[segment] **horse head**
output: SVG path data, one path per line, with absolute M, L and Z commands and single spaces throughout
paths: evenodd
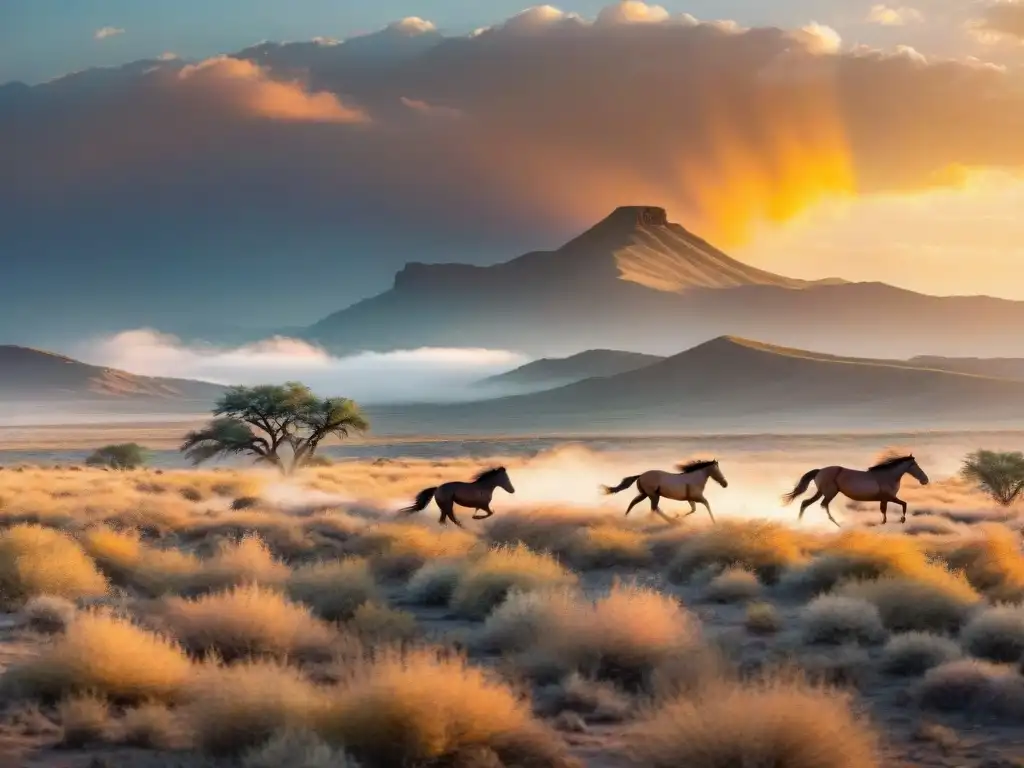
M 473 482 L 488 484 L 492 487 L 499 487 L 511 494 L 516 493 L 511 482 L 505 467 L 493 467 L 478 474 Z
M 718 460 L 716 458 L 708 468 L 708 475 L 712 478 L 724 488 L 728 488 L 728 482 L 721 470 Z
M 928 485 L 930 481 L 927 475 L 919 465 L 916 459 L 912 455 L 908 457 L 909 462 L 906 471 L 908 473 L 924 486 Z

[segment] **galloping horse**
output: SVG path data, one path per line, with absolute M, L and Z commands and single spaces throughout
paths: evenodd
M 454 514 L 455 504 L 487 513 L 483 515 L 474 514 L 472 519 L 485 519 L 495 513 L 489 507 L 495 488 L 500 487 L 510 494 L 515 493 L 505 467 L 494 467 L 481 472 L 470 482 L 451 481 L 436 487 L 427 488 L 418 493 L 413 504 L 400 510 L 399 514 L 410 514 L 425 509 L 433 499 L 442 512 L 438 522 L 444 525 L 448 518 L 459 527 L 464 527 Z
M 912 454 L 887 459 L 871 467 L 867 471 L 834 466 L 811 470 L 804 474 L 792 491 L 782 497 L 784 504 L 788 505 L 807 490 L 812 479 L 816 486 L 816 493 L 810 498 L 802 501 L 798 519 L 802 519 L 804 512 L 809 505 L 822 498 L 821 505 L 832 522 L 839 526 L 830 513 L 829 505 L 840 492 L 851 500 L 864 502 L 879 501 L 883 524 L 887 523 L 887 505 L 892 502 L 902 507 L 901 523 L 905 523 L 908 505 L 897 496 L 903 475 L 908 473 L 924 485 L 929 484 L 929 479 Z
M 659 504 L 662 498 L 689 502 L 690 510 L 683 518 L 696 512 L 696 503 L 705 505 L 712 522 L 716 522 L 710 506 L 704 495 L 704 490 L 709 477 L 713 478 L 724 488 L 728 487 L 728 483 L 721 471 L 717 460 L 701 460 L 675 466 L 680 472 L 674 473 L 658 470 L 649 470 L 639 475 L 626 477 L 616 487 L 600 486 L 605 494 L 614 494 L 626 489 L 636 482 L 639 493 L 630 503 L 625 513 L 629 514 L 632 508 L 646 498 L 650 498 L 651 510 L 667 520 L 669 519 L 660 511 Z

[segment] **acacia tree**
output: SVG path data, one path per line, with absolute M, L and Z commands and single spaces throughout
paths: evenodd
M 126 471 L 138 468 L 145 464 L 147 459 L 147 453 L 143 447 L 135 443 L 124 443 L 104 446 L 96 450 L 85 459 L 86 466 L 101 467 L 122 471 Z
M 258 461 L 275 465 L 285 474 L 289 474 L 311 462 L 320 443 L 330 435 L 343 438 L 369 430 L 369 422 L 355 402 L 345 398 L 319 398 L 306 385 L 296 382 L 288 382 L 283 385 L 238 386 L 229 388 L 219 399 L 212 413 L 214 417 L 205 427 L 187 433 L 180 449 L 195 466 L 211 459 L 231 455 L 251 455 Z
M 1004 506 L 1011 506 L 1024 490 L 1024 455 L 1020 452 L 998 452 L 981 449 L 970 454 L 964 459 L 960 473 L 962 477 L 972 483 L 998 503 Z

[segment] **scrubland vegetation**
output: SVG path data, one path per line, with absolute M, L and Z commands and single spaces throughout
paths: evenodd
M 398 518 L 391 511 L 418 489 L 475 472 L 479 464 L 387 461 L 304 467 L 286 478 L 276 471 L 65 468 L 6 468 L 0 471 L 0 597 L 8 617 L 0 643 L 0 748 L 55 766 L 74 752 L 104 765 L 446 767 L 640 766 L 858 768 L 914 763 L 972 765 L 1001 757 L 1007 731 L 1024 716 L 1024 564 L 1018 527 L 981 494 L 963 477 L 935 483 L 914 499 L 908 525 L 874 529 L 875 513 L 848 511 L 841 532 L 720 516 L 717 526 L 694 516 L 675 526 L 645 514 L 550 506 L 518 508 L 506 497 L 488 521 L 444 530 L 433 512 Z

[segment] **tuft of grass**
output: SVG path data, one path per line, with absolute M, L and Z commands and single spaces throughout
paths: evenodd
M 356 611 L 351 620 L 346 623 L 345 627 L 357 637 L 370 644 L 412 641 L 420 632 L 414 615 L 406 611 L 397 610 L 386 605 L 377 603 L 364 603 Z
M 159 611 L 161 622 L 190 651 L 197 654 L 215 653 L 226 661 L 246 656 L 263 655 L 287 656 L 294 655 L 328 657 L 332 643 L 338 638 L 334 629 L 312 615 L 306 606 L 288 601 L 280 592 L 253 584 L 204 595 L 196 599 L 171 598 L 166 600 Z
M 451 606 L 457 613 L 470 618 L 482 619 L 496 606 L 501 603 L 513 588 L 525 591 L 576 584 L 578 579 L 576 575 L 565 568 L 549 555 L 535 552 L 522 545 L 512 547 L 502 546 L 494 548 L 468 564 L 461 575 L 451 598 Z
M 971 655 L 995 662 L 1017 662 L 1024 654 L 1024 607 L 1017 605 L 1000 605 L 987 608 L 978 614 L 966 625 L 961 633 L 961 642 Z
M 701 530 L 684 537 L 678 544 L 667 570 L 668 577 L 678 583 L 685 582 L 703 568 L 713 565 L 744 567 L 757 573 L 761 580 L 771 585 L 776 582 L 785 569 L 794 567 L 805 560 L 802 550 L 802 538 L 791 529 L 776 523 L 760 521 L 748 522 L 725 521 L 713 527 Z
M 314 685 L 298 669 L 270 660 L 249 660 L 226 666 L 210 663 L 200 664 L 187 692 L 187 701 L 181 710 L 183 719 L 201 750 L 214 754 L 240 754 L 266 743 L 276 732 L 285 729 L 303 729 L 311 727 L 327 700 L 327 691 Z
M 199 592 L 220 590 L 252 583 L 268 586 L 284 584 L 292 572 L 287 565 L 276 558 L 270 549 L 258 535 L 246 534 L 236 542 L 222 543 L 212 557 L 202 562 L 202 567 L 191 590 Z
M 540 690 L 537 697 L 539 707 L 552 716 L 567 712 L 576 713 L 584 717 L 586 721 L 598 723 L 616 723 L 624 721 L 629 718 L 635 706 L 632 699 L 608 682 L 591 680 L 577 673 L 573 673 L 557 683 L 545 687 Z
M 9 610 L 21 607 L 29 598 L 40 595 L 48 595 L 70 599 L 98 597 L 107 594 L 108 584 L 92 560 L 75 540 L 61 531 L 34 524 L 18 524 L 0 533 L 0 603 Z
M 247 751 L 241 758 L 241 768 L 331 768 L 360 768 L 342 749 L 336 749 L 327 744 L 314 732 L 307 729 L 285 729 L 276 733 L 264 744 Z
M 428 606 L 439 606 L 448 604 L 461 576 L 465 563 L 457 560 L 438 560 L 425 564 L 415 572 L 406 586 L 406 594 L 409 600 L 416 604 Z
M 948 632 L 955 631 L 966 621 L 971 611 L 983 601 L 966 580 L 951 575 L 949 579 L 922 580 L 900 576 L 890 576 L 869 580 L 860 580 L 843 584 L 834 592 L 839 595 L 866 600 L 877 607 L 885 625 L 889 630 L 901 632 L 917 630 L 922 631 Z
M 584 598 L 574 586 L 528 591 L 513 590 L 507 597 L 486 619 L 475 640 L 475 644 L 482 652 L 517 653 L 536 647 L 545 635 L 553 631 L 561 631 L 563 625 Z
M 756 574 L 750 570 L 744 568 L 732 567 L 725 570 L 713 578 L 708 584 L 704 591 L 704 597 L 709 601 L 719 603 L 728 603 L 741 602 L 753 599 L 759 596 L 762 589 L 761 584 Z
M 748 604 L 744 623 L 748 631 L 755 634 L 774 634 L 782 628 L 782 618 L 773 604 L 759 601 Z
M 316 614 L 329 621 L 348 620 L 363 603 L 380 598 L 378 586 L 366 559 L 353 557 L 340 560 L 321 562 L 305 565 L 293 571 L 287 582 L 287 590 L 291 597 L 311 607 Z
M 1024 601 L 1024 557 L 1021 553 L 1019 533 L 1001 525 L 988 523 L 976 526 L 977 534 L 965 541 L 958 541 L 955 546 L 943 554 L 951 567 L 964 570 L 969 581 L 975 588 L 984 593 L 993 601 Z
M 0 687 L 7 695 L 54 698 L 70 694 L 97 693 L 121 701 L 176 700 L 192 674 L 192 664 L 181 648 L 166 637 L 146 630 L 128 620 L 99 611 L 83 611 L 77 614 L 64 633 L 42 651 L 39 656 L 7 669 L 0 680 Z
M 651 562 L 652 556 L 644 535 L 638 531 L 610 523 L 603 523 L 577 529 L 564 547 L 564 555 L 567 562 L 575 568 L 582 570 L 589 570 L 620 567 L 647 567 Z
M 381 523 L 356 533 L 353 546 L 356 554 L 372 556 L 373 567 L 381 577 L 405 579 L 426 563 L 435 559 L 459 557 L 468 554 L 477 542 L 476 538 L 462 529 L 448 530 L 428 527 L 415 523 Z
M 865 644 L 879 643 L 885 639 L 886 633 L 878 610 L 873 604 L 858 598 L 830 595 L 822 595 L 810 602 L 801 612 L 800 618 L 803 640 L 810 644 L 829 644 L 838 645 L 850 642 Z
M 41 595 L 32 598 L 27 602 L 21 612 L 25 622 L 29 628 L 40 633 L 53 634 L 63 632 L 75 616 L 77 609 L 74 603 L 64 598 L 50 595 Z
M 962 655 L 960 647 L 952 639 L 926 632 L 913 631 L 893 636 L 884 647 L 882 653 L 882 669 L 889 674 L 907 676 L 922 675 L 930 669 L 945 663 L 959 659 Z
M 871 726 L 852 712 L 850 699 L 845 694 L 794 680 L 768 680 L 748 685 L 722 682 L 694 697 L 681 697 L 667 702 L 647 714 L 627 731 L 625 747 L 633 763 L 650 768 L 675 768 L 682 766 L 783 766 L 787 768 L 875 768 L 881 764 L 877 737 Z
M 915 688 L 915 696 L 922 707 L 942 711 L 976 711 L 1017 720 L 1024 715 L 1024 679 L 1011 667 L 975 659 L 962 659 L 945 663 L 928 670 Z
M 406 654 L 384 653 L 354 668 L 322 712 L 317 729 L 328 743 L 341 745 L 363 765 L 384 766 L 442 764 L 474 750 L 492 751 L 505 764 L 549 766 L 569 765 L 562 739 L 533 717 L 528 702 L 507 685 L 460 658 L 444 656 L 429 650 L 417 650 Z
M 73 695 L 62 700 L 58 707 L 58 718 L 62 728 L 62 737 L 61 742 L 64 746 L 74 748 L 82 747 L 92 743 L 101 743 L 109 738 L 111 728 L 109 704 L 105 699 L 94 695 Z
M 116 531 L 101 525 L 86 531 L 82 537 L 83 546 L 115 584 L 134 588 L 149 596 L 155 597 L 187 589 L 196 579 L 201 569 L 201 562 L 191 555 L 176 549 L 165 550 L 145 545 L 137 532 Z
M 191 736 L 177 711 L 157 702 L 149 702 L 126 710 L 117 725 L 117 739 L 120 743 L 141 748 L 159 750 L 176 750 L 188 748 L 191 744 Z

